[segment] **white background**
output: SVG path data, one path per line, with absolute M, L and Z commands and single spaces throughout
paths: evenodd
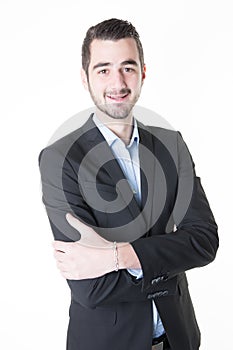
M 0 307 L 0 349 L 42 350 L 49 349 L 64 350 L 70 296 L 68 287 L 56 268 L 51 249 L 52 235 L 41 199 L 40 180 L 37 158 L 40 151 L 45 146 L 55 130 L 66 120 L 78 112 L 92 106 L 88 93 L 82 88 L 79 75 L 81 63 L 80 50 L 85 33 L 90 26 L 108 18 L 117 17 L 130 20 L 139 31 L 144 48 L 147 67 L 147 75 L 139 105 L 154 110 L 181 132 L 193 156 L 197 169 L 219 226 L 220 248 L 215 262 L 206 267 L 189 272 L 190 288 L 197 316 L 202 332 L 202 350 L 231 349 L 232 315 L 232 212 L 232 132 L 230 124 L 232 118 L 233 60 L 233 11 L 231 1 L 198 0 L 194 1 L 171 0 L 131 2 L 123 0 L 109 2 L 105 1 L 51 0 L 31 1 L 1 0 L 0 11 L 0 102 L 1 128 L 1 243 L 0 264 L 1 268 Z

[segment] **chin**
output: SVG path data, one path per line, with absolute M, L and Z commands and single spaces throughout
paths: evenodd
M 133 105 L 128 106 L 128 104 L 127 103 L 127 108 L 125 108 L 121 105 L 117 106 L 114 106 L 114 108 L 105 108 L 105 113 L 110 117 L 114 119 L 126 119 L 130 114 L 132 110 L 133 106 Z

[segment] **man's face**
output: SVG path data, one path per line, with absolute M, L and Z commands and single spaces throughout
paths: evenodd
M 106 40 L 99 40 L 95 39 L 90 45 L 91 58 L 87 77 L 84 71 L 82 73 L 84 86 L 88 89 L 95 104 L 98 110 L 110 117 L 116 119 L 124 119 L 129 115 L 133 107 L 139 98 L 143 81 L 145 77 L 145 67 L 141 68 L 138 51 L 135 40 L 132 38 L 127 38 L 116 41 Z

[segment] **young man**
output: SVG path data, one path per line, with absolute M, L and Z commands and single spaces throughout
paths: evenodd
M 189 293 L 185 271 L 192 268 L 203 266 L 214 260 L 218 245 L 217 227 L 199 179 L 195 174 L 194 165 L 184 141 L 178 132 L 160 128 L 144 126 L 133 117 L 133 108 L 139 97 L 146 73 L 142 46 L 138 34 L 132 24 L 118 19 L 111 19 L 100 23 L 88 30 L 82 46 L 82 79 L 84 86 L 90 93 L 96 107 L 95 112 L 81 128 L 59 140 L 42 151 L 40 157 L 40 166 L 43 189 L 43 197 L 55 239 L 54 252 L 58 267 L 68 282 L 71 292 L 70 319 L 67 340 L 67 350 L 149 350 L 153 349 L 198 350 L 200 345 L 200 334 Z

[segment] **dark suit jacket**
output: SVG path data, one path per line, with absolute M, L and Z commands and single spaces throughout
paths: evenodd
M 64 137 L 43 150 L 40 155 L 40 166 L 43 189 L 43 200 L 45 204 L 54 236 L 56 240 L 73 241 L 78 240 L 80 236 L 65 220 L 65 214 L 71 211 L 85 222 L 92 226 L 102 235 L 112 241 L 130 241 L 139 258 L 142 266 L 144 277 L 138 281 L 125 270 L 115 271 L 98 278 L 75 281 L 68 281 L 71 292 L 70 318 L 67 340 L 67 350 L 151 350 L 152 335 L 153 329 L 152 300 L 154 300 L 166 331 L 170 345 L 172 350 L 198 350 L 200 343 L 200 334 L 189 293 L 185 270 L 206 265 L 214 259 L 218 246 L 217 227 L 199 179 L 195 174 L 194 165 L 184 141 L 178 132 L 154 127 L 146 127 L 139 123 L 142 202 L 139 206 L 125 180 L 124 175 L 100 132 L 90 117 L 83 127 Z

